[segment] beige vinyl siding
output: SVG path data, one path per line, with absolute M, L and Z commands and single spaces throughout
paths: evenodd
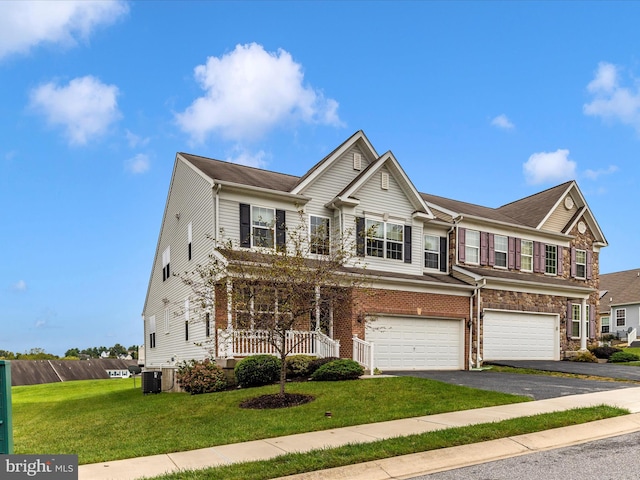
M 221 194 L 219 211 L 221 232 L 220 240 L 224 242 L 231 241 L 234 246 L 238 246 L 240 240 L 239 207 L 240 203 L 282 210 L 286 212 L 286 221 L 288 230 L 295 229 L 300 224 L 301 220 L 296 207 L 287 201 L 279 201 L 271 199 L 245 196 L 236 194 L 231 194 L 227 195 Z M 323 215 L 330 216 L 328 213 Z
M 326 215 L 321 211 L 326 211 L 323 206 L 331 200 L 365 170 L 370 163 L 368 159 L 357 146 L 353 146 L 333 163 L 329 168 L 301 193 L 312 198 L 306 208 L 307 213 L 322 215 Z M 353 170 L 353 157 L 354 153 L 360 153 L 362 157 L 362 170 Z
M 571 209 L 566 208 L 563 200 L 557 207 L 542 226 L 543 230 L 558 232 L 562 232 L 568 223 L 574 216 L 578 210 L 578 206 L 575 202 Z
M 383 215 L 388 214 L 388 222 L 393 223 L 412 226 L 412 264 L 406 264 L 403 260 L 381 259 L 370 257 L 364 257 L 369 269 L 380 270 L 411 274 L 422 274 L 422 222 L 413 222 L 412 216 L 414 208 L 394 177 L 387 168 L 383 167 L 373 175 L 371 179 L 356 192 L 355 196 L 360 200 L 360 204 L 356 209 L 357 215 L 363 215 L 367 218 L 381 220 Z M 381 189 L 381 176 L 383 172 L 389 174 L 389 190 Z M 405 254 L 403 250 L 403 259 Z
M 181 280 L 172 274 L 186 271 L 190 266 L 205 263 L 213 247 L 212 241 L 206 236 L 213 231 L 213 202 L 211 185 L 190 167 L 178 160 L 176 165 L 162 226 L 144 314 L 145 322 L 154 314 L 156 319 L 156 348 L 146 350 L 146 366 L 157 367 L 170 364 L 173 357 L 176 362 L 191 358 L 203 359 L 207 354 L 206 349 L 194 345 L 194 342 L 205 341 L 204 323 L 199 321 L 199 312 L 191 311 L 190 315 L 189 342 L 185 341 L 184 315 L 185 299 L 192 292 Z M 170 265 L 171 275 L 166 281 L 162 281 L 162 253 L 170 245 Z M 192 223 L 192 261 L 188 260 L 188 224 Z M 164 320 L 165 303 L 163 299 L 169 300 L 166 306 L 169 311 L 169 333 L 165 333 Z M 145 344 L 148 344 L 148 325 L 145 325 Z M 197 302 L 191 301 L 190 306 L 196 306 Z

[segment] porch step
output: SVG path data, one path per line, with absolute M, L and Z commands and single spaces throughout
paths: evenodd
M 633 342 L 629 345 L 629 347 L 636 348 L 640 348 L 640 340 L 637 340 Z

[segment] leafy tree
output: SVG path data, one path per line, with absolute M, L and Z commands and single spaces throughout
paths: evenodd
M 44 349 L 40 348 L 33 348 L 26 352 L 20 355 L 20 353 L 16 355 L 16 359 L 23 360 L 48 360 L 60 358 L 58 356 L 51 354 L 47 353 Z
M 78 348 L 71 348 L 65 352 L 65 357 L 79 357 L 80 352 Z
M 15 359 L 15 353 L 10 351 L 4 350 L 0 350 L 0 359 L 8 360 L 12 360 Z
M 312 329 L 311 320 L 324 305 L 335 305 L 346 304 L 353 288 L 361 284 L 364 278 L 357 268 L 345 269 L 346 264 L 357 267 L 355 243 L 348 240 L 349 236 L 316 228 L 311 236 L 304 216 L 300 211 L 300 220 L 294 228 L 286 227 L 286 248 L 279 248 L 275 251 L 239 248 L 230 241 L 224 241 L 209 257 L 209 262 L 179 276 L 191 288 L 197 300 L 198 308 L 209 309 L 213 303 L 216 289 L 220 292 L 229 292 L 235 317 L 234 329 L 257 330 L 262 331 L 262 339 L 281 360 L 280 383 L 280 395 L 284 396 L 286 381 L 286 359 L 305 338 L 299 335 L 297 341 L 293 331 Z

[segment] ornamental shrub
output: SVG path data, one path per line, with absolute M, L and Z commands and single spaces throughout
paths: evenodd
M 597 358 L 602 359 L 610 359 L 611 355 L 617 352 L 622 352 L 622 350 L 615 347 L 609 346 L 601 346 L 593 349 L 591 351 Z
M 580 351 L 578 354 L 571 359 L 572 361 L 577 362 L 597 363 L 597 359 L 594 354 L 589 351 Z
M 337 357 L 324 357 L 322 358 L 317 358 L 311 361 L 309 365 L 309 369 L 308 373 L 310 376 L 322 366 L 328 363 L 340 359 Z
M 640 357 L 639 356 L 629 352 L 620 351 L 612 354 L 609 359 L 609 362 L 616 363 L 623 363 L 628 362 L 639 361 Z
M 349 359 L 338 359 L 325 364 L 316 370 L 311 376 L 312 380 L 321 381 L 330 381 L 353 380 L 357 379 L 364 374 L 364 370 L 362 366 L 353 360 Z
M 280 359 L 271 355 L 264 354 L 260 355 L 256 355 L 245 358 L 236 364 L 234 371 L 239 386 L 244 387 L 253 387 L 271 384 L 279 380 L 280 377 L 281 363 Z
M 227 387 L 227 380 L 225 375 L 223 369 L 208 359 L 201 361 L 193 361 L 183 362 L 179 367 L 176 373 L 177 382 L 185 391 L 193 395 L 197 394 L 210 393 L 223 390 Z
M 287 378 L 305 378 L 309 376 L 309 365 L 316 357 L 308 355 L 293 355 L 286 358 L 286 374 Z

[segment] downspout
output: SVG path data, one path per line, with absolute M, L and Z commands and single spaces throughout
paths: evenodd
M 477 342 L 476 361 L 476 368 L 479 369 L 482 367 L 482 362 L 483 360 L 480 354 L 481 339 L 480 341 L 482 329 L 482 318 L 480 305 L 481 303 L 481 298 L 480 296 L 481 290 L 486 284 L 486 279 L 483 279 L 482 284 L 476 284 L 476 289 L 477 295 L 476 299 L 477 315 Z
M 218 226 L 219 220 L 219 195 L 221 188 L 221 184 L 215 184 L 213 188 L 214 188 L 215 192 L 214 197 L 214 247 L 218 249 L 219 243 L 219 230 Z
M 469 346 L 468 357 L 469 367 L 471 371 L 475 364 L 473 360 L 473 300 L 477 294 L 477 289 L 475 289 L 473 295 L 471 296 L 469 308 Z

